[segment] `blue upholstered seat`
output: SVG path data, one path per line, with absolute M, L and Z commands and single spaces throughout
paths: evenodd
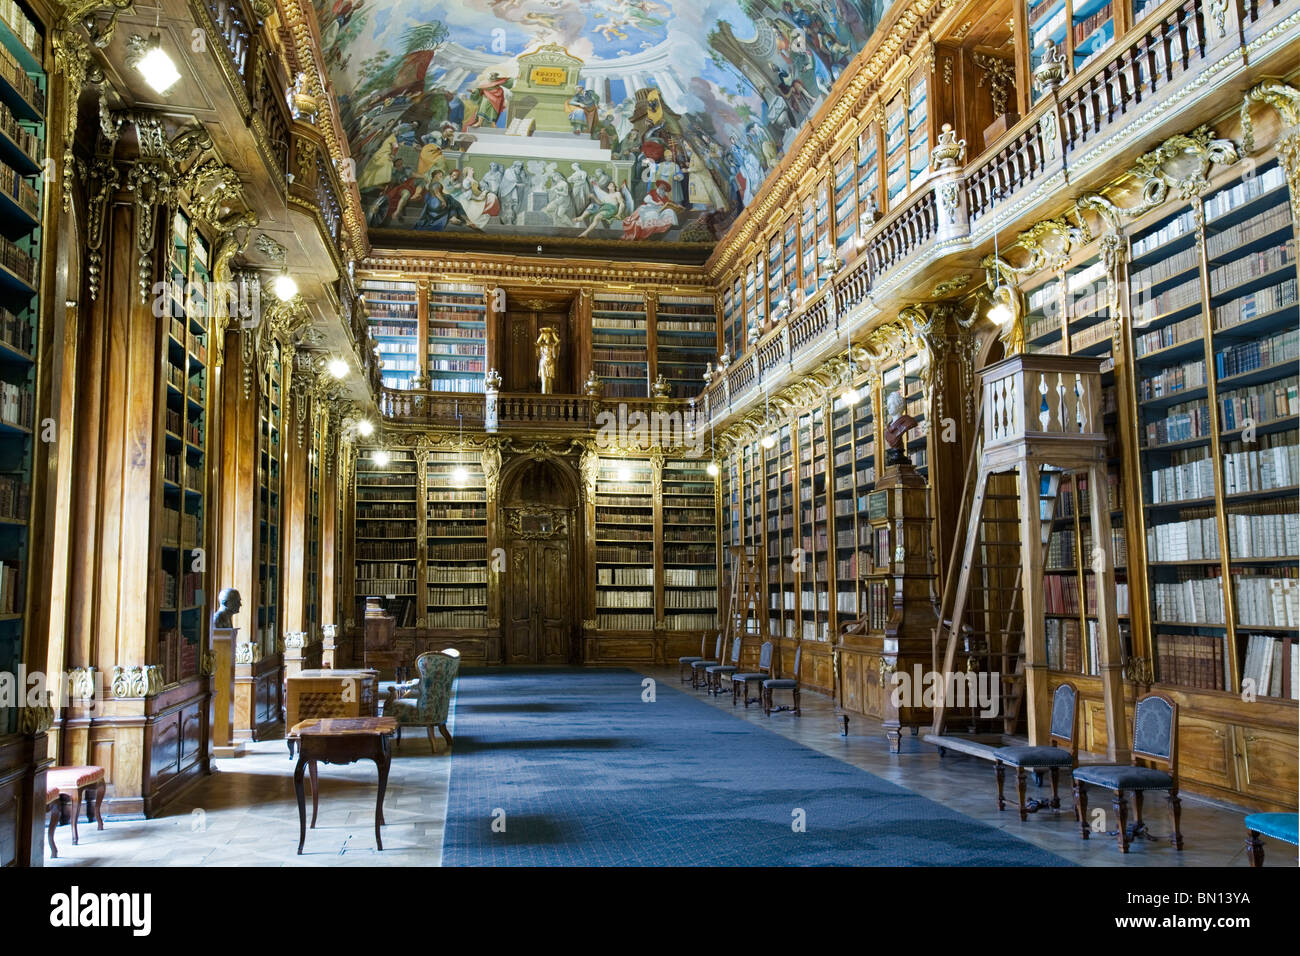
M 763 687 L 768 690 L 783 689 L 795 689 L 798 685 L 798 680 L 791 678 L 772 678 L 763 681 Z
M 1044 767 L 1072 767 L 1074 762 L 1070 752 L 1059 747 L 1045 746 L 1010 746 L 999 748 L 993 751 L 994 759 L 1010 766 L 1031 768 Z
M 1300 845 L 1300 817 L 1297 813 L 1271 812 L 1247 815 L 1244 822 L 1247 830 L 1294 845 Z
M 692 662 L 692 667 L 694 668 L 705 669 L 712 666 L 716 666 L 719 662 L 712 660 L 698 659 Z
M 1167 790 L 1175 785 L 1173 777 L 1165 771 L 1138 766 L 1116 765 L 1083 766 L 1075 770 L 1074 777 L 1077 781 L 1114 790 Z
M 768 672 L 749 672 L 745 673 L 735 673 L 732 678 L 737 681 L 755 681 L 764 679 L 768 677 Z
M 703 660 L 703 658 L 698 656 L 683 656 L 678 658 L 679 664 L 691 664 Z
M 737 667 L 733 665 L 713 665 L 706 668 L 706 671 L 711 674 L 729 674 L 734 673 L 737 669 Z

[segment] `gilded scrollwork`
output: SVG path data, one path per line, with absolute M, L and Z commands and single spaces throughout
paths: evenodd
M 1300 223 L 1300 91 L 1286 83 L 1274 80 L 1267 80 L 1256 85 L 1248 91 L 1242 105 L 1243 136 L 1245 153 L 1254 152 L 1253 127 L 1250 121 L 1249 108 L 1250 103 L 1264 103 L 1279 113 L 1284 127 L 1277 144 L 1278 157 L 1288 182 L 1293 219 Z

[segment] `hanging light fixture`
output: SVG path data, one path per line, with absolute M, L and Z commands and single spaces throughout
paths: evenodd
M 364 437 L 368 437 L 372 435 L 375 429 L 373 423 L 367 419 L 363 419 L 357 423 L 357 430 L 360 435 Z
M 625 463 L 618 465 L 617 474 L 617 478 L 620 483 L 629 483 L 632 478 L 632 473 L 630 467 Z
M 374 464 L 379 467 L 385 467 L 389 464 L 391 459 L 390 454 L 386 451 L 381 449 L 372 452 L 371 458 Z
M 295 280 L 287 273 L 287 266 L 285 271 L 276 276 L 272 284 L 273 291 L 281 302 L 287 302 L 293 299 L 298 293 L 298 287 Z
M 337 380 L 344 378 L 348 373 L 349 367 L 346 361 L 340 358 L 333 358 L 328 364 L 327 368 L 332 377 Z
M 159 95 L 166 95 L 179 79 L 180 75 L 170 55 L 163 49 L 160 32 L 156 31 L 149 35 L 148 39 L 135 35 L 128 39 L 128 60 L 140 74 L 148 85 Z
M 993 302 L 987 313 L 988 318 L 999 327 L 1005 327 L 1013 318 L 1013 314 L 1003 296 L 1009 297 L 1010 290 L 1003 287 L 998 242 L 998 226 L 995 212 L 993 233 L 994 247 L 994 267 L 996 278 L 995 288 L 991 292 Z M 992 196 L 995 205 L 1002 197 L 1002 191 L 995 187 Z

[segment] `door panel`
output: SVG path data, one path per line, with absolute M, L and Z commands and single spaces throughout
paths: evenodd
M 536 576 L 543 589 L 538 601 L 540 634 L 539 635 L 543 663 L 551 664 L 569 663 L 569 617 L 573 603 L 569 579 L 568 542 L 558 540 L 535 542 L 540 573 Z
M 533 566 L 531 541 L 516 541 L 511 544 L 509 570 L 507 588 L 509 597 L 507 602 L 508 612 L 506 643 L 506 664 L 523 664 L 536 663 L 536 657 L 533 633 Z

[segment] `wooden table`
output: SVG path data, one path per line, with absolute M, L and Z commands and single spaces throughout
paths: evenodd
M 378 787 L 375 818 L 375 832 L 377 848 L 382 851 L 380 828 L 384 823 L 382 807 L 391 760 L 389 739 L 397 730 L 397 720 L 391 717 L 313 718 L 293 725 L 288 736 L 298 742 L 299 755 L 294 774 L 294 783 L 300 818 L 300 836 L 297 853 L 301 856 L 307 830 L 303 773 L 309 766 L 312 782 L 313 806 L 311 828 L 316 826 L 318 800 L 317 761 L 343 765 L 363 759 L 374 760 L 378 773 Z
M 378 716 L 378 671 L 371 669 L 308 669 L 286 678 L 286 726 L 292 727 L 310 718 L 334 718 Z M 295 739 L 291 736 L 286 739 L 290 757 L 294 757 Z

